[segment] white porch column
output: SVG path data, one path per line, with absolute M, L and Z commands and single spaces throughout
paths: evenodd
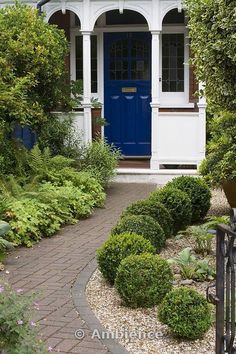
M 207 105 L 206 100 L 204 96 L 203 96 L 199 98 L 198 106 L 199 110 L 199 124 L 198 129 L 199 133 L 198 137 L 199 145 L 199 157 L 198 166 L 205 157 L 206 147 L 206 109 Z M 199 85 L 199 91 L 203 91 L 204 87 L 203 83 L 200 82 Z
M 160 95 L 160 56 L 160 35 L 161 31 L 152 31 L 152 69 L 151 73 L 152 89 L 152 100 L 151 104 L 152 112 L 151 135 L 151 169 L 155 169 L 155 170 L 159 169 L 158 152 L 158 143 L 157 134 L 159 127 L 159 117 Z
M 83 38 L 83 97 L 84 119 L 84 135 L 85 143 L 91 142 L 92 138 L 92 132 L 91 109 L 91 31 L 81 31 Z

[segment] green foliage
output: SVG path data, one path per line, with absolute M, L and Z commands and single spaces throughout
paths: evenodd
M 195 226 L 197 225 L 191 226 L 186 230 L 186 234 L 191 236 L 194 238 L 195 244 L 194 249 L 196 253 L 199 253 L 203 255 L 210 254 L 212 251 L 212 241 L 215 237 L 216 236 L 209 232 L 209 225 L 207 222 L 206 224 Z
M 25 245 L 29 247 L 34 243 L 39 241 L 43 237 L 51 236 L 57 232 L 63 224 L 69 223 L 73 223 L 78 219 L 86 217 L 90 215 L 96 203 L 91 194 L 85 193 L 69 181 L 60 186 L 53 185 L 49 182 L 41 184 L 35 187 L 32 192 L 28 192 L 24 191 L 13 196 L 9 195 L 2 207 L 2 218 L 10 223 L 11 229 L 7 235 L 7 239 L 18 245 Z
M 142 307 L 151 307 L 160 303 L 163 298 L 172 288 L 173 274 L 167 262 L 158 255 L 146 254 L 134 255 L 129 256 L 122 261 L 117 271 L 117 275 L 115 281 L 115 286 L 119 294 L 125 305 L 133 308 Z
M 205 178 L 211 184 L 216 186 L 221 185 L 223 181 L 228 180 L 226 181 L 236 180 L 236 114 L 234 113 L 224 112 L 220 114 L 215 116 L 212 122 L 211 128 L 212 132 L 212 138 L 208 145 L 208 150 L 207 156 L 200 166 L 200 172 Z
M 208 229 L 214 229 L 216 230 L 218 225 L 221 224 L 229 224 L 230 218 L 229 216 L 225 215 L 221 216 L 211 216 L 207 217 L 207 222 L 205 224 Z
M 1 327 L 0 336 L 0 346 L 2 353 L 11 354 L 27 354 L 31 353 L 44 354 L 48 352 L 45 348 L 43 342 L 37 339 L 36 324 L 32 321 L 31 321 L 33 310 L 32 302 L 34 297 L 25 296 L 21 294 L 21 288 L 15 291 L 12 289 L 6 283 L 0 283 L 0 329 Z
M 205 259 L 199 260 L 197 261 L 195 277 L 195 279 L 199 281 L 212 280 L 215 278 L 216 274 L 216 273 L 212 266 L 210 266 L 209 262 L 210 262 L 208 258 L 203 258 Z
M 181 275 L 183 279 L 193 279 L 196 271 L 196 258 L 195 256 L 191 254 L 191 248 L 185 248 L 179 253 L 177 257 L 175 257 L 168 259 L 168 263 L 171 264 L 176 264 L 180 269 Z
M 138 201 L 133 203 L 128 206 L 123 212 L 121 217 L 123 217 L 129 215 L 146 215 L 150 216 L 157 221 L 162 228 L 165 234 L 166 238 L 171 237 L 173 232 L 173 220 L 168 211 L 163 204 L 159 203 L 156 202 L 156 203 L 149 200 L 140 200 Z
M 211 193 L 209 188 L 202 178 L 193 177 L 189 176 L 181 176 L 176 178 L 175 178 L 170 182 L 166 185 L 172 187 L 177 188 L 182 191 L 187 193 L 191 201 L 192 207 L 192 223 L 199 221 L 205 217 L 210 207 Z
M 43 235 L 42 236 L 42 232 L 45 232 L 44 236 L 48 236 L 54 233 L 59 230 L 60 226 L 64 221 L 59 217 L 54 214 L 50 207 L 43 203 L 41 203 L 35 199 L 31 199 L 27 198 L 27 199 L 18 200 L 12 199 L 12 201 L 9 200 L 6 206 L 5 212 L 3 215 L 4 219 L 10 223 L 11 229 L 7 235 L 7 239 L 17 245 L 24 245 L 28 247 L 32 246 L 34 243 L 39 241 Z
M 198 281 L 213 280 L 215 276 L 215 272 L 213 268 L 210 266 L 208 257 L 202 260 L 195 259 L 197 258 L 191 253 L 191 248 L 185 248 L 177 255 L 179 256 L 169 259 L 168 258 L 168 263 L 171 264 L 175 264 L 180 268 L 180 272 L 183 279 L 193 279 Z
M 37 10 L 31 6 L 21 4 L 17 2 L 14 6 L 6 6 L 0 9 L 0 115 L 3 120 L 7 122 L 17 122 L 23 125 L 38 126 L 47 120 L 47 112 L 50 112 L 58 103 L 67 104 L 68 95 L 64 93 L 62 89 L 65 79 L 65 64 L 64 60 L 65 56 L 68 52 L 68 45 L 64 33 L 55 26 L 50 25 L 45 21 L 43 16 L 38 16 Z
M 95 141 L 86 147 L 82 159 L 78 163 L 78 167 L 80 170 L 89 171 L 99 182 L 103 187 L 106 187 L 111 179 L 115 176 L 118 163 L 120 156 L 121 156 L 119 150 L 110 145 L 105 141 L 103 139 Z
M 218 109 L 236 111 L 236 59 L 235 55 L 236 49 L 236 36 L 235 38 L 236 27 L 235 2 L 222 0 L 186 0 L 185 3 L 189 20 L 188 24 L 191 43 L 191 50 L 193 53 L 193 62 L 196 72 L 198 80 L 205 83 L 206 96 L 210 104 Z
M 130 255 L 137 255 L 143 253 L 156 253 L 154 248 L 149 241 L 145 239 L 141 236 L 136 234 L 124 233 L 119 235 L 115 235 L 107 240 L 97 251 L 97 259 L 100 271 L 101 271 L 105 279 L 112 284 L 114 283 L 118 267 L 123 259 Z
M 196 291 L 192 289 L 186 288 L 180 288 L 171 291 L 167 294 L 159 308 L 159 317 L 160 321 L 168 326 L 173 334 L 174 335 L 180 338 L 191 339 L 196 339 L 200 338 L 208 331 L 210 327 L 212 322 L 211 315 L 211 308 L 204 297 Z
M 154 202 L 162 203 L 166 207 L 170 214 L 174 222 L 174 234 L 181 230 L 185 229 L 191 222 L 192 216 L 192 208 L 191 201 L 186 192 L 184 192 L 176 188 L 167 186 L 157 190 L 151 193 L 150 197 L 150 201 Z
M 74 186 L 79 188 L 83 193 L 90 194 L 92 198 L 94 201 L 94 206 L 98 207 L 102 207 L 104 204 L 106 196 L 101 185 L 97 180 L 97 179 L 92 176 L 90 172 L 78 172 L 74 169 L 70 168 L 64 168 L 60 170 L 57 170 L 57 177 L 59 174 L 59 179 L 58 181 L 60 185 L 64 185 L 66 181 L 68 181 L 72 182 Z
M 123 217 L 112 230 L 111 234 L 114 235 L 120 234 L 126 232 L 135 233 L 141 235 L 145 238 L 150 241 L 155 248 L 156 252 L 160 252 L 162 248 L 165 244 L 165 236 L 163 230 L 159 224 L 152 217 L 145 215 L 128 215 Z
M 14 244 L 8 241 L 4 238 L 4 234 L 5 236 L 10 230 L 10 226 L 9 224 L 5 222 L 0 220 L 0 261 L 2 261 L 4 259 L 6 250 L 11 249 L 14 247 Z
M 4 236 L 10 229 L 10 225 L 9 224 L 5 222 L 0 220 L 0 236 Z
M 47 146 L 50 150 L 53 156 L 56 155 L 62 155 L 66 157 L 71 158 L 75 160 L 80 158 L 83 153 L 83 146 L 81 137 L 76 131 L 73 125 L 73 114 L 66 113 L 61 116 L 56 114 L 51 115 L 51 117 L 42 125 L 37 129 L 39 149 L 43 150 Z

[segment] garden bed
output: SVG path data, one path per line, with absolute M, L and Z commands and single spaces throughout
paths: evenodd
M 96 270 L 89 282 L 87 286 L 86 292 L 89 304 L 97 317 L 108 331 L 121 333 L 134 332 L 133 338 L 119 338 L 119 342 L 132 354 L 150 354 L 154 353 L 169 354 L 201 354 L 205 353 L 214 354 L 215 338 L 215 330 L 213 325 L 202 339 L 191 341 L 178 340 L 171 335 L 168 327 L 160 322 L 157 317 L 157 307 L 153 307 L 148 309 L 132 309 L 122 306 L 120 298 L 115 288 L 109 285 L 102 276 L 99 270 Z M 166 259 L 174 257 L 184 248 L 192 246 L 193 240 L 189 237 L 168 239 L 165 248 L 161 251 L 160 255 Z M 229 210 L 228 205 L 223 193 L 216 190 L 212 192 L 211 208 L 209 212 L 210 215 L 219 215 L 226 214 Z M 182 280 L 177 271 L 175 271 L 174 289 L 180 286 L 185 286 L 190 287 L 205 295 L 206 289 L 210 282 L 206 281 L 205 282 L 189 281 Z M 210 258 L 213 265 L 215 261 L 215 243 L 213 239 L 213 252 Z M 155 333 L 155 338 L 150 339 L 148 338 L 149 333 Z

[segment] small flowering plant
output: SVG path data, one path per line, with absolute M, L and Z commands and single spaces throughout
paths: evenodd
M 36 325 L 32 320 L 32 313 L 34 306 L 32 304 L 33 296 L 25 296 L 22 289 L 13 290 L 7 283 L 0 283 L 0 352 L 6 354 L 30 354 L 28 353 L 41 354 L 48 353 L 43 344 L 37 337 Z

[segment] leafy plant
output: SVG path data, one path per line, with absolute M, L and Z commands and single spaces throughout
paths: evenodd
M 209 265 L 209 259 L 207 258 L 200 260 L 199 260 L 192 254 L 191 249 L 190 247 L 184 249 L 177 255 L 179 256 L 169 259 L 168 258 L 168 263 L 171 264 L 175 264 L 180 268 L 180 272 L 183 279 L 193 279 L 199 281 L 211 280 L 214 279 L 215 275 L 215 271 L 213 267 Z
M 209 259 L 208 258 L 204 258 L 206 259 L 198 260 L 196 266 L 196 270 L 194 278 L 199 281 L 212 280 L 215 278 L 216 273 L 214 269 L 209 263 Z
M 212 121 L 211 128 L 211 132 L 212 138 L 209 143 L 207 147 L 207 156 L 205 160 L 201 163 L 200 168 L 200 173 L 205 177 L 206 181 L 216 186 L 221 186 L 224 181 L 235 181 L 236 179 L 236 114 L 228 112 L 222 112 L 214 117 Z
M 122 260 L 118 268 L 115 282 L 115 286 L 119 294 L 125 305 L 133 308 L 142 307 L 151 307 L 160 303 L 163 298 L 172 288 L 173 274 L 166 260 L 157 255 L 148 254 L 144 254 L 138 255 L 132 255 Z
M 191 254 L 191 247 L 190 249 L 189 247 L 182 250 L 177 257 L 174 257 L 170 259 L 168 259 L 168 263 L 171 264 L 176 264 L 180 269 L 181 274 L 182 278 L 187 279 L 193 279 L 195 275 L 196 269 L 196 258 L 195 256 Z
M 133 203 L 128 206 L 123 212 L 121 216 L 122 217 L 129 215 L 145 215 L 150 216 L 157 221 L 162 228 L 165 234 L 166 238 L 168 238 L 172 236 L 173 232 L 173 220 L 168 211 L 163 204 L 157 202 L 153 202 L 149 200 L 140 200 L 138 201 Z
M 114 283 L 117 272 L 119 266 L 121 261 L 125 258 L 130 255 L 135 255 L 143 253 L 155 253 L 155 249 L 148 240 L 145 239 L 141 236 L 133 233 L 125 233 L 118 235 L 116 235 L 110 238 L 98 249 L 97 254 L 97 259 L 100 271 L 101 271 L 105 279 L 112 284 Z
M 10 230 L 10 226 L 9 224 L 5 222 L 0 220 L 0 266 L 1 264 L 1 260 L 2 262 L 5 257 L 5 254 L 6 250 L 11 249 L 14 247 L 14 244 L 8 241 L 4 238 L 4 235 L 8 233 Z
M 73 124 L 73 115 L 68 113 L 67 114 L 57 115 L 55 112 L 44 124 L 37 128 L 38 145 L 42 152 L 44 150 L 45 146 L 49 148 L 52 156 L 58 155 L 62 155 L 66 157 L 71 158 L 75 160 L 80 158 L 83 153 L 84 146 L 81 135 L 76 130 Z
M 98 98 L 96 98 L 92 97 L 91 100 L 92 108 L 98 109 L 103 107 L 102 106 L 102 105 Z
M 146 239 L 150 241 L 155 248 L 156 252 L 160 252 L 164 245 L 166 240 L 164 232 L 160 225 L 152 217 L 145 215 L 128 215 L 123 217 L 112 230 L 110 234 L 115 235 L 120 234 L 126 232 L 135 233 L 141 235 Z
M 0 329 L 1 327 L 0 336 L 0 346 L 2 353 L 11 354 L 26 354 L 31 353 L 44 354 L 48 353 L 42 341 L 37 338 L 36 325 L 32 320 L 33 304 L 32 304 L 34 296 L 29 297 L 21 294 L 22 290 L 20 289 L 14 290 L 7 284 L 2 282 L 0 285 Z
M 216 229 L 219 224 L 228 224 L 230 220 L 230 217 L 226 215 L 222 216 L 210 216 L 206 218 L 207 222 L 204 225 L 209 229 Z
M 198 80 L 205 83 L 205 91 L 207 99 L 211 106 L 214 106 L 214 110 L 219 109 L 235 112 L 236 108 L 236 89 L 235 85 L 236 79 L 236 60 L 235 56 L 236 48 L 236 42 L 235 33 L 236 29 L 235 12 L 235 3 L 232 1 L 216 0 L 186 0 L 185 5 L 189 19 L 188 24 L 193 62 Z
M 90 144 L 86 147 L 82 159 L 77 161 L 79 170 L 81 170 L 90 172 L 92 176 L 96 178 L 103 187 L 106 187 L 111 179 L 116 175 L 116 170 L 120 156 L 120 151 L 110 145 L 106 141 L 102 140 L 97 140 Z
M 191 222 L 192 214 L 192 207 L 190 199 L 186 193 L 176 188 L 169 186 L 157 190 L 151 193 L 149 200 L 153 202 L 153 203 L 157 202 L 163 204 L 169 212 L 173 220 L 174 234 L 181 230 L 185 229 Z
M 212 240 L 216 236 L 209 232 L 209 226 L 210 226 L 207 222 L 206 224 L 195 226 L 191 226 L 186 230 L 186 234 L 187 234 L 191 235 L 194 239 L 195 240 L 195 244 L 194 249 L 196 253 L 199 253 L 203 255 L 212 253 Z
M 209 188 L 205 182 L 202 178 L 193 177 L 189 176 L 181 176 L 173 179 L 171 182 L 167 183 L 167 186 L 169 186 L 180 189 L 182 191 L 187 193 L 191 201 L 192 207 L 192 223 L 199 221 L 205 217 L 210 207 L 211 193 Z
M 160 306 L 158 310 L 158 316 L 161 322 L 167 325 L 170 329 L 174 336 L 181 338 L 190 339 L 197 339 L 202 337 L 209 329 L 211 325 L 212 321 L 211 308 L 206 299 L 200 294 L 195 290 L 188 288 L 183 287 L 173 290 L 167 294 Z
M 16 123 L 33 127 L 37 127 L 49 118 L 48 114 L 59 102 L 63 105 L 67 105 L 69 95 L 63 91 L 66 74 L 64 58 L 68 52 L 68 44 L 63 31 L 51 25 L 44 20 L 44 16 L 38 16 L 37 10 L 31 6 L 22 4 L 18 2 L 12 6 L 5 6 L 0 9 L 0 70 L 1 74 L 0 79 L 0 116 L 8 123 Z

